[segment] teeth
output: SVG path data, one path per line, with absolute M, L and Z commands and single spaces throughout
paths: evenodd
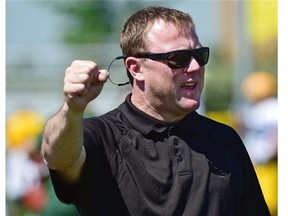
M 185 83 L 184 86 L 191 87 L 195 86 L 195 83 Z

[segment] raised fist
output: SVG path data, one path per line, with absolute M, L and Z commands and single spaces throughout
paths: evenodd
M 102 89 L 104 84 L 108 80 L 109 72 L 106 70 L 99 70 L 97 64 L 92 61 L 76 60 L 65 70 L 64 85 L 63 89 L 64 93 L 66 102 L 69 108 L 75 111 L 79 112 L 83 112 L 89 102 L 97 97 L 100 93 Z

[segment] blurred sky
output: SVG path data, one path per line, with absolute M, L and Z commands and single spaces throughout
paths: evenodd
M 7 45 L 23 43 L 25 44 L 34 43 L 55 43 L 60 42 L 61 35 L 65 29 L 65 23 L 69 20 L 66 16 L 54 10 L 49 5 L 43 4 L 43 1 L 23 0 L 6 0 L 6 22 L 7 26 L 6 30 L 7 40 Z M 187 12 L 191 14 L 195 21 L 198 29 L 198 33 L 204 41 L 210 41 L 214 42 L 216 35 L 215 26 L 212 21 L 215 20 L 216 13 L 215 8 L 218 1 L 212 0 L 190 0 L 188 5 L 187 1 L 178 1 L 156 1 L 156 4 L 161 3 Z M 151 1 L 143 1 L 148 4 Z M 110 4 L 114 4 L 112 0 Z
M 59 26 L 64 22 L 63 15 L 57 13 L 50 7 L 45 6 L 41 1 L 24 1 L 26 0 L 18 1 L 8 0 L 6 3 L 6 31 L 7 39 L 6 37 L 7 49 L 10 45 L 17 44 L 42 43 L 54 43 L 59 41 L 59 37 L 61 33 L 59 30 Z

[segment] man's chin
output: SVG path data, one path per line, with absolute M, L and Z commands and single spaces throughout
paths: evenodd
M 182 100 L 180 105 L 182 109 L 188 112 L 191 112 L 197 110 L 200 106 L 200 100 L 194 100 L 188 99 L 184 99 L 183 102 Z

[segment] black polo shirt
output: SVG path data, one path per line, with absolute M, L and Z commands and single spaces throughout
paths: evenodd
M 78 209 L 81 215 L 191 215 L 262 215 L 269 215 L 268 209 L 263 197 L 257 178 L 250 160 L 241 140 L 235 131 L 229 127 L 201 116 L 194 111 L 178 122 L 170 124 L 160 121 L 139 110 L 131 103 L 129 94 L 124 102 L 116 109 L 104 115 L 84 120 L 84 144 L 86 151 L 86 159 L 82 173 L 81 181 L 75 185 L 68 185 L 61 181 L 56 172 L 51 170 L 51 175 L 56 193 L 59 199 L 67 203 L 73 203 Z

